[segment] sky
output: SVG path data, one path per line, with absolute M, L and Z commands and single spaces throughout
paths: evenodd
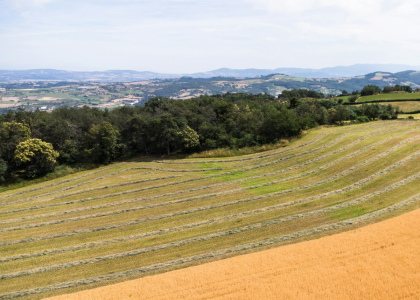
M 420 1 L 414 0 L 194 0 L 0 0 L 0 70 L 14 70 L 47 68 L 80 71 L 124 70 L 150 71 L 165 73 L 189 73 L 213 70 L 224 67 L 240 69 L 251 68 L 271 69 L 283 67 L 318 68 L 361 63 L 387 63 L 420 65 L 420 34 L 416 31 L 420 26 Z

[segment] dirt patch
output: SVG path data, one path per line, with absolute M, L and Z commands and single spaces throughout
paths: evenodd
M 420 231 L 416 230 L 420 225 L 420 209 L 401 216 L 356 230 L 319 239 L 219 261 L 149 277 L 67 295 L 50 298 L 55 300 L 76 299 L 245 299 L 418 299 L 420 288 L 420 260 L 418 256 L 420 249 Z
M 10 104 L 1 104 L 0 102 L 0 108 L 14 107 L 18 105 L 19 104 L 8 103 Z
M 63 98 L 47 97 L 43 97 L 38 100 L 43 101 L 54 101 L 63 99 Z
M 17 102 L 21 100 L 20 99 L 19 97 L 2 97 L 1 100 L 4 101 L 13 101 Z
M 385 76 L 389 76 L 392 74 L 386 73 L 376 73 L 374 77 L 370 79 L 373 80 L 383 80 L 384 75 Z

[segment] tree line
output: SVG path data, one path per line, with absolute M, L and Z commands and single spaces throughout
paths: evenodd
M 291 96 L 296 94 L 309 95 L 309 93 L 291 91 L 286 99 L 284 93 L 277 98 L 266 94 L 253 95 L 244 93 L 204 96 L 187 100 L 176 100 L 160 97 L 152 98 L 143 106 L 117 108 L 111 111 L 92 108 L 86 106 L 80 109 L 63 107 L 50 112 L 39 111 L 11 110 L 0 116 L 0 181 L 18 177 L 31 178 L 41 176 L 52 171 L 57 164 L 70 165 L 87 163 L 108 164 L 119 158 L 141 155 L 169 155 L 173 153 L 189 153 L 224 147 L 237 148 L 273 143 L 283 139 L 299 135 L 303 131 L 320 125 L 337 124 L 347 120 L 354 120 L 364 122 L 377 118 L 387 119 L 396 117 L 397 110 L 390 105 L 386 106 L 377 104 L 348 107 L 327 99 L 302 100 Z

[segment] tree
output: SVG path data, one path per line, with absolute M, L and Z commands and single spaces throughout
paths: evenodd
M 104 121 L 97 125 L 93 125 L 89 132 L 85 137 L 86 141 L 85 153 L 87 154 L 87 159 L 92 160 L 96 163 L 101 163 L 108 164 L 114 160 L 117 156 L 119 148 L 122 146 L 118 144 L 119 131 L 115 130 L 111 123 Z
M 293 109 L 298 107 L 299 106 L 301 102 L 296 98 L 292 98 L 288 101 L 290 102 L 289 109 Z
M 10 122 L 0 123 L 0 156 L 4 160 L 9 163 L 12 161 L 16 148 L 19 143 L 24 141 L 30 138 L 31 132 L 29 128 L 26 124 L 19 123 L 12 121 L 14 122 Z
M 200 144 L 199 140 L 199 136 L 196 131 L 194 131 L 191 127 L 187 126 L 181 131 L 177 132 L 178 137 L 179 136 L 182 146 L 186 149 L 190 149 L 196 147 Z
M 130 119 L 127 123 L 127 127 L 122 131 L 122 137 L 125 144 L 129 147 L 129 151 L 133 153 L 139 153 L 144 152 L 147 156 L 149 153 L 149 147 L 148 147 L 150 131 L 148 127 L 148 123 L 146 118 L 136 115 Z
M 364 115 L 373 120 L 374 119 L 378 118 L 381 114 L 382 112 L 381 108 L 379 104 L 375 104 L 369 105 L 364 104 L 362 107 Z
M 6 162 L 2 159 L 0 157 L 0 183 L 2 183 L 5 179 L 7 172 L 8 167 Z
M 345 90 L 343 90 L 342 93 L 342 95 L 347 95 L 349 93 Z
M 178 137 L 177 132 L 179 132 L 179 128 L 176 120 L 171 114 L 167 114 L 160 117 L 159 120 L 156 120 L 158 125 L 160 129 L 160 134 L 158 134 L 159 138 L 158 143 L 163 146 L 166 146 L 167 153 L 169 156 L 171 152 L 171 148 L 174 148 L 174 144 Z
M 297 116 L 294 111 L 288 110 L 283 104 L 278 111 L 274 109 L 268 112 L 268 115 L 265 119 L 261 127 L 260 131 L 261 135 L 265 138 L 267 142 L 273 142 L 282 138 L 287 137 L 298 135 L 301 131 L 301 127 Z
M 348 99 L 349 102 L 351 103 L 355 103 L 359 97 L 357 96 L 359 95 L 352 95 L 354 96 L 350 96 Z
M 394 89 L 392 86 L 385 86 L 382 91 L 384 93 L 389 93 L 395 90 Z
M 364 87 L 363 88 L 361 92 L 361 96 L 364 96 L 377 94 L 381 93 L 381 89 L 377 86 L 372 85 L 368 85 Z
M 53 150 L 53 146 L 49 143 L 44 142 L 39 139 L 29 139 L 25 141 L 18 144 L 15 151 L 14 156 L 14 161 L 18 170 L 17 169 L 17 173 L 27 178 L 33 178 L 44 175 L 50 172 L 54 171 L 56 160 L 59 156 L 58 152 Z

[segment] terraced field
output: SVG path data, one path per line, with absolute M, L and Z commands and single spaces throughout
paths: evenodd
M 265 249 L 350 229 L 420 207 L 420 123 L 400 120 L 341 127 L 316 129 L 284 148 L 262 153 L 233 158 L 195 159 L 120 163 L 16 190 L 0 193 L 0 299 L 27 297 L 34 299 L 81 290 L 176 269 L 249 252 Z

